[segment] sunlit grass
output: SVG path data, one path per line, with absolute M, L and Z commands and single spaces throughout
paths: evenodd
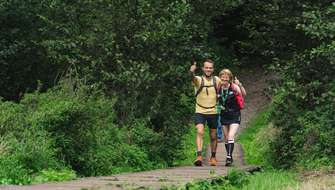
M 240 135 L 238 141 L 242 145 L 244 152 L 245 160 L 247 164 L 261 165 L 265 171 L 256 173 L 248 177 L 248 184 L 243 186 L 243 190 L 263 190 L 285 189 L 289 188 L 293 190 L 294 189 L 298 189 L 299 183 L 298 177 L 298 173 L 293 171 L 284 170 L 280 170 L 270 169 L 272 166 L 269 160 L 269 154 L 270 144 L 278 132 L 279 132 L 277 128 L 274 128 L 270 121 L 271 106 L 269 106 L 262 111 L 252 120 L 247 128 Z
M 254 164 L 263 166 L 268 165 L 267 160 L 267 151 L 269 148 L 269 144 L 276 133 L 276 131 L 269 122 L 270 108 L 268 107 L 261 112 L 252 120 L 247 128 L 240 134 L 238 138 L 238 142 L 242 145 L 244 152 L 244 158 L 247 164 Z
M 326 174 L 320 174 L 320 176 L 315 176 L 311 178 L 304 179 L 299 189 L 300 190 L 322 190 L 331 189 L 335 189 L 335 176 L 333 173 L 332 175 Z M 290 190 L 292 189 L 287 189 Z
M 291 190 L 295 190 L 299 188 L 298 176 L 297 173 L 288 171 L 270 170 L 268 171 L 255 173 L 254 175 L 250 175 L 248 179 L 249 181 L 248 185 L 243 186 L 242 190 L 280 190 L 290 188 Z

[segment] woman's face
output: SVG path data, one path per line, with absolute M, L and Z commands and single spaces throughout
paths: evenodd
M 220 78 L 223 84 L 228 84 L 230 79 L 229 75 L 227 73 L 222 73 L 224 74 L 220 75 Z

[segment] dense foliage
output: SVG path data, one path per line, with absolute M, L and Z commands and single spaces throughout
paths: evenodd
M 313 44 L 313 47 L 307 48 L 301 53 L 295 55 L 287 64 L 283 69 L 284 83 L 279 91 L 275 101 L 277 111 L 273 113 L 276 124 L 282 128 L 282 134 L 278 137 L 277 142 L 274 146 L 275 150 L 275 156 L 280 164 L 284 166 L 291 166 L 297 164 L 308 167 L 332 166 L 335 160 L 334 138 L 335 130 L 334 110 L 335 110 L 335 44 L 335 4 L 322 7 L 309 7 L 305 9 L 302 16 L 303 21 L 297 24 L 297 29 L 301 29 Z
M 101 95 L 90 95 L 78 93 L 74 93 L 60 89 L 55 89 L 41 94 L 37 93 L 25 95 L 20 104 L 5 102 L 0 104 L 1 115 L 0 120 L 1 147 L 0 162 L 1 166 L 0 171 L 0 175 L 1 179 L 6 180 L 1 183 L 29 183 L 32 174 L 45 175 L 45 170 L 73 170 L 80 175 L 104 175 L 126 171 L 135 171 L 158 167 L 163 163 L 158 155 L 160 151 L 156 145 L 159 143 L 159 135 L 146 127 L 145 123 L 141 122 L 135 123 L 132 129 L 128 129 L 119 128 L 115 123 L 114 99 L 108 99 Z
M 189 132 L 189 118 L 193 111 L 192 90 L 187 72 L 193 58 L 200 62 L 207 58 L 213 59 L 219 69 L 226 62 L 209 43 L 208 35 L 212 28 L 210 20 L 214 16 L 231 9 L 241 3 L 240 1 L 216 1 L 207 2 L 198 0 L 194 1 L 142 0 L 120 1 L 108 0 L 96 1 L 34 0 L 30 1 L 6 0 L 0 2 L 0 84 L 1 88 L 0 95 L 4 101 L 14 101 L 18 103 L 2 102 L 0 119 L 2 146 L 0 168 L 1 178 L 18 179 L 10 174 L 9 169 L 15 166 L 22 172 L 13 174 L 24 177 L 40 172 L 44 169 L 60 169 L 67 168 L 76 172 L 80 175 L 105 175 L 121 171 L 140 170 L 174 164 L 176 160 L 184 160 L 182 137 Z M 21 180 L 17 181 L 6 180 L 10 183 L 28 183 Z
M 335 128 L 334 112 L 335 92 L 335 56 L 335 4 L 331 1 L 288 1 L 284 0 L 262 1 L 255 1 L 245 1 L 243 5 L 232 11 L 226 16 L 217 19 L 217 30 L 216 35 L 239 57 L 239 61 L 243 64 L 258 63 L 266 66 L 276 73 L 277 79 L 274 88 L 274 108 L 272 114 L 272 119 L 281 132 L 271 146 L 273 162 L 276 167 L 289 167 L 296 166 L 311 167 L 332 166 L 335 160 L 334 138 Z M 220 30 L 224 26 L 231 26 L 226 34 Z M 235 31 L 239 38 L 230 38 Z M 234 19 L 231 15 L 240 15 L 239 19 Z M 234 21 L 226 22 L 229 17 Z
M 63 171 L 71 179 L 74 170 L 78 175 L 107 175 L 115 172 L 141 170 L 169 165 L 184 159 L 183 136 L 189 132 L 189 119 L 193 110 L 192 93 L 188 71 L 192 57 L 199 62 L 210 57 L 216 62 L 216 68 L 222 68 L 237 62 L 242 65 L 263 64 L 277 73 L 272 120 L 281 131 L 271 145 L 273 163 L 280 167 L 304 166 L 313 167 L 330 165 L 335 161 L 334 138 L 335 52 L 335 5 L 330 1 L 290 1 L 286 0 L 254 1 L 201 1 L 137 0 L 123 1 L 105 0 L 97 1 L 33 0 L 29 1 L 5 0 L 0 2 L 0 77 L 1 95 L 0 112 L 0 183 L 29 183 L 35 180 L 31 177 L 37 175 L 35 181 L 43 181 L 42 176 L 55 175 L 53 171 Z M 216 42 L 222 45 L 219 49 Z

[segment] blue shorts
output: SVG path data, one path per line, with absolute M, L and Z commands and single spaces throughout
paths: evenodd
M 207 122 L 208 127 L 212 129 L 216 129 L 217 127 L 217 123 L 218 115 L 216 114 L 207 114 L 195 113 L 194 117 L 195 121 L 195 125 L 200 124 L 201 124 L 205 125 Z

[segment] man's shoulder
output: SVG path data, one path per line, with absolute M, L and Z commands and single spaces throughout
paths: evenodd
M 194 76 L 197 82 L 201 81 L 202 79 L 202 77 L 200 76 Z
M 215 80 L 217 85 L 220 86 L 221 84 L 221 80 L 218 76 L 214 76 Z
M 193 84 L 196 86 L 199 86 L 201 82 L 201 76 L 194 76 L 195 80 L 193 80 Z

